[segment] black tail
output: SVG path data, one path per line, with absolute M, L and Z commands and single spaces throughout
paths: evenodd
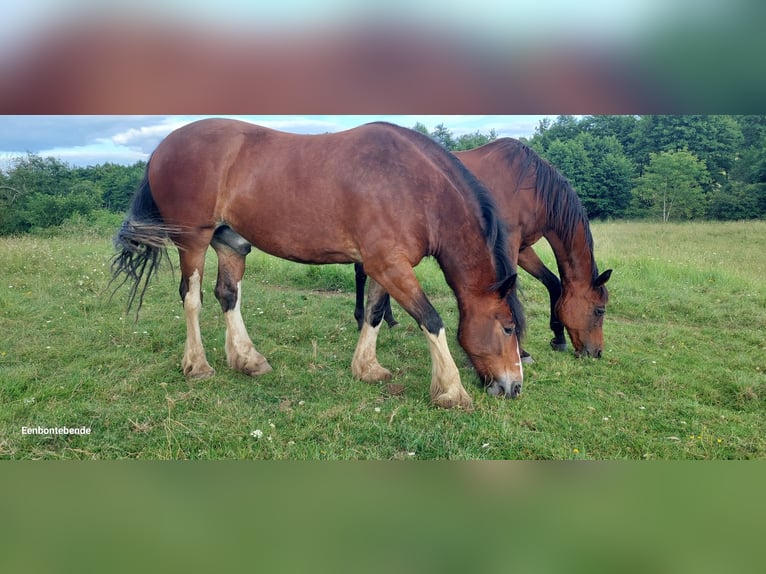
M 131 309 L 138 294 L 138 306 L 136 312 L 137 319 L 149 282 L 163 259 L 168 260 L 167 247 L 171 242 L 170 234 L 179 230 L 164 223 L 152 195 L 148 177 L 149 163 L 142 181 L 134 197 L 128 214 L 114 238 L 113 242 L 117 252 L 112 260 L 111 268 L 112 274 L 110 286 L 124 274 L 124 278 L 114 289 L 112 295 L 127 282 L 131 282 L 127 310 Z

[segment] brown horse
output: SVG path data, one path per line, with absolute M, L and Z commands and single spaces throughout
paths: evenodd
M 502 217 L 509 226 L 508 249 L 511 256 L 524 269 L 544 284 L 549 291 L 551 311 L 550 327 L 554 334 L 551 345 L 555 350 L 566 351 L 565 327 L 571 339 L 577 356 L 601 357 L 603 348 L 603 320 L 609 293 L 605 285 L 610 277 L 612 269 L 599 274 L 593 252 L 593 241 L 587 216 L 578 197 L 566 178 L 524 143 L 511 138 L 502 138 L 475 149 L 454 153 L 464 165 L 487 186 L 496 201 Z M 561 280 L 545 266 L 531 246 L 544 236 L 555 254 Z M 357 307 L 354 312 L 358 321 L 363 308 L 364 286 L 364 269 L 357 265 Z M 389 308 L 384 311 L 389 326 L 396 323 Z
M 459 303 L 458 339 L 490 394 L 515 398 L 521 391 L 523 376 L 517 339 L 525 326 L 515 291 L 515 267 L 506 252 L 507 237 L 489 193 L 454 157 L 424 135 L 390 124 L 376 123 L 329 135 L 293 135 L 233 120 L 211 119 L 189 124 L 171 133 L 160 143 L 148 162 L 145 179 L 115 240 L 114 279 L 123 274 L 132 282 L 129 307 L 139 295 L 139 309 L 148 283 L 169 242 L 178 247 L 181 272 L 180 292 L 186 317 L 187 335 L 182 367 L 188 377 L 206 377 L 215 373 L 207 361 L 200 334 L 201 284 L 207 247 L 211 245 L 218 255 L 218 278 L 214 292 L 226 317 L 226 355 L 229 366 L 252 376 L 272 370 L 267 361 L 252 345 L 240 312 L 241 286 L 246 256 L 252 246 L 281 258 L 304 263 L 363 263 L 371 280 L 364 322 L 351 366 L 354 377 L 372 383 L 392 376 L 376 359 L 376 340 L 389 293 L 417 321 L 428 341 L 432 359 L 431 399 L 436 406 L 470 408 L 473 402 L 465 390 L 447 344 L 443 322 L 423 292 L 412 269 L 429 254 L 437 260 Z

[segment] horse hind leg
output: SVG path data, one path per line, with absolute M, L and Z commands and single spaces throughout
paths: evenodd
M 247 332 L 241 313 L 241 281 L 244 274 L 246 256 L 250 250 L 250 244 L 228 227 L 221 227 L 216 232 L 211 243 L 218 257 L 218 276 L 215 289 L 215 295 L 221 306 L 226 322 L 226 336 L 225 349 L 228 365 L 234 370 L 253 376 L 264 374 L 273 370 L 265 358 L 256 350 Z
M 196 250 L 186 249 L 180 251 L 181 280 L 179 290 L 183 305 L 187 329 L 187 334 L 182 365 L 183 372 L 188 377 L 194 379 L 201 379 L 213 376 L 216 372 L 208 363 L 202 342 L 199 319 L 202 303 L 201 286 L 206 248 Z
M 368 300 L 357 346 L 352 361 L 352 373 L 354 377 L 365 382 L 372 383 L 390 379 L 392 375 L 390 371 L 381 366 L 377 359 L 376 352 L 377 337 L 380 329 L 387 305 L 390 301 L 389 296 L 377 281 L 369 280 Z

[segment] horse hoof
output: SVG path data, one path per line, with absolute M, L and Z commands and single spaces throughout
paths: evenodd
M 468 411 L 473 411 L 473 402 L 470 396 L 463 390 L 460 392 L 448 392 L 440 394 L 432 398 L 432 403 L 438 407 L 446 409 L 457 408 Z
M 251 376 L 257 376 L 265 374 L 270 372 L 273 370 L 269 363 L 265 360 L 253 366 L 246 366 L 240 371 L 245 374 Z
M 392 379 L 392 373 L 387 369 L 379 365 L 375 365 L 373 366 L 369 366 L 362 372 L 354 373 L 354 376 L 361 381 L 371 384 Z
M 215 376 L 215 370 L 208 365 L 201 367 L 193 367 L 189 366 L 184 368 L 184 374 L 188 379 L 195 380 L 201 380 L 209 378 Z
M 567 352 L 567 344 L 566 342 L 562 343 L 557 342 L 554 338 L 553 340 L 551 340 L 550 344 L 553 350 L 559 352 Z

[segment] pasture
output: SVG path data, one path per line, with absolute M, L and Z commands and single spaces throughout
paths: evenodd
M 249 255 L 243 287 L 242 313 L 256 348 L 268 358 L 274 372 L 254 379 L 227 368 L 223 348 L 225 323 L 213 291 L 217 261 L 210 249 L 203 286 L 202 334 L 216 377 L 189 383 L 180 370 L 186 326 L 178 293 L 179 273 L 165 266 L 149 288 L 138 321 L 125 311 L 126 289 L 110 300 L 107 288 L 112 250 L 110 233 L 67 229 L 51 236 L 0 238 L 0 458 L 7 459 L 522 459 L 752 459 L 766 455 L 766 222 L 669 224 L 630 222 L 592 223 L 597 263 L 602 270 L 611 267 L 603 360 L 581 359 L 549 349 L 547 291 L 521 271 L 522 298 L 530 324 L 525 345 L 536 361 L 525 368 L 524 391 L 518 401 L 496 399 L 481 391 L 455 338 L 457 319 L 455 301 L 434 261 L 426 260 L 416 269 L 425 291 L 444 319 L 450 345 L 476 409 L 472 412 L 435 409 L 429 402 L 430 360 L 426 341 L 413 320 L 394 304 L 399 327 L 381 330 L 378 351 L 381 364 L 395 373 L 391 382 L 372 385 L 353 380 L 349 367 L 358 335 L 353 315 L 353 266 L 300 266 L 255 251 Z M 22 427 L 89 427 L 88 435 L 22 435 Z M 537 251 L 549 267 L 556 269 L 552 254 L 543 240 Z

